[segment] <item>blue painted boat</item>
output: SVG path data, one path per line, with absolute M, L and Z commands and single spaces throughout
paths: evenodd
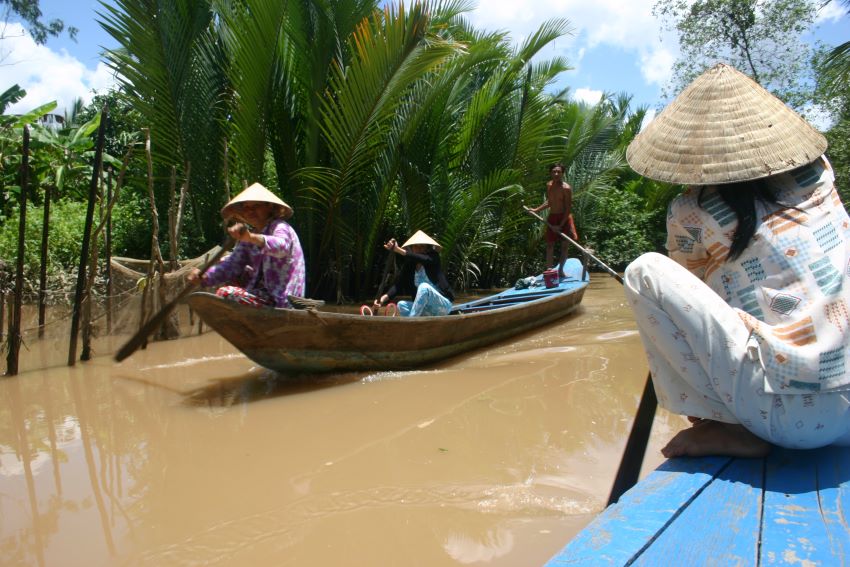
M 534 277 L 534 286 L 521 289 L 511 288 L 496 294 L 454 306 L 449 315 L 436 317 L 409 317 L 367 316 L 310 309 L 284 309 L 247 307 L 202 291 L 189 295 L 187 301 L 205 322 L 247 356 L 262 366 L 279 371 L 312 372 L 409 369 L 418 367 L 480 347 L 541 326 L 568 315 L 579 306 L 590 278 L 579 259 L 569 259 L 564 268 L 565 276 L 552 288 L 544 287 L 542 275 Z
M 608 507 L 545 565 L 551 567 L 573 565 L 742 565 L 790 565 L 829 566 L 850 565 L 850 447 L 827 447 L 816 450 L 798 451 L 775 448 L 767 458 L 751 459 L 716 457 L 670 459 L 623 495 L 617 503 Z

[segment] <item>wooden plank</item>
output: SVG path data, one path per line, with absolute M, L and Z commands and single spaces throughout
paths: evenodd
M 761 561 L 763 565 L 790 564 L 813 565 L 848 565 L 848 545 L 850 534 L 844 510 L 850 505 L 848 494 L 848 476 L 850 472 L 847 448 L 826 448 L 816 451 L 774 450 L 767 460 Z
M 756 565 L 758 560 L 764 459 L 734 459 L 730 465 L 726 468 L 658 535 L 656 539 L 635 561 L 632 565 L 696 565 L 745 566 Z
M 817 458 L 819 497 L 822 516 L 829 539 L 829 552 L 834 565 L 850 565 L 850 447 L 828 447 L 817 451 Z
M 638 557 L 644 550 L 691 502 L 721 472 L 731 463 L 733 459 L 719 458 L 685 458 L 668 460 L 637 485 L 625 493 L 617 503 L 609 507 L 545 565 L 551 567 L 570 565 L 624 565 Z M 668 565 L 674 556 L 665 558 Z

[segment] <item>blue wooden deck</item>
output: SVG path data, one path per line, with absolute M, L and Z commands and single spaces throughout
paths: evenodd
M 545 565 L 552 567 L 567 565 L 732 565 L 751 566 L 764 565 L 837 566 L 850 565 L 850 448 L 828 447 L 819 450 L 803 451 L 776 449 L 765 459 L 705 458 L 681 458 L 668 460 L 605 510 Z

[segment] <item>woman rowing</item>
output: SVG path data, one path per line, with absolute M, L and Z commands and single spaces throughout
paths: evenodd
M 226 204 L 221 213 L 225 219 L 235 218 L 238 222 L 228 228 L 228 233 L 237 242 L 232 253 L 199 277 L 200 271 L 196 268 L 189 276 L 189 282 L 199 281 L 205 287 L 226 284 L 216 291 L 216 295 L 247 305 L 256 306 L 291 307 L 289 296 L 303 296 L 305 283 L 305 262 L 299 239 L 293 228 L 285 221 L 293 215 L 292 208 L 259 183 L 254 183 Z
M 454 296 L 441 267 L 439 253 L 440 245 L 420 229 L 400 247 L 393 237 L 384 245 L 385 249 L 403 256 L 403 266 L 393 286 L 384 294 L 374 302 L 373 306 L 376 310 L 400 294 L 412 297 L 413 301 L 397 301 L 399 313 L 403 316 L 433 316 L 446 315 L 450 312 Z

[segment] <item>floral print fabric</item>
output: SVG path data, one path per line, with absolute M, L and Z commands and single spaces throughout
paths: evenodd
M 213 286 L 225 283 L 244 282 L 243 290 L 278 308 L 291 307 L 287 295 L 303 296 L 305 287 L 305 262 L 299 239 L 293 228 L 282 219 L 274 219 L 266 225 L 261 232 L 265 242 L 263 247 L 241 241 L 236 244 L 232 253 L 205 273 L 202 284 L 206 286 Z

